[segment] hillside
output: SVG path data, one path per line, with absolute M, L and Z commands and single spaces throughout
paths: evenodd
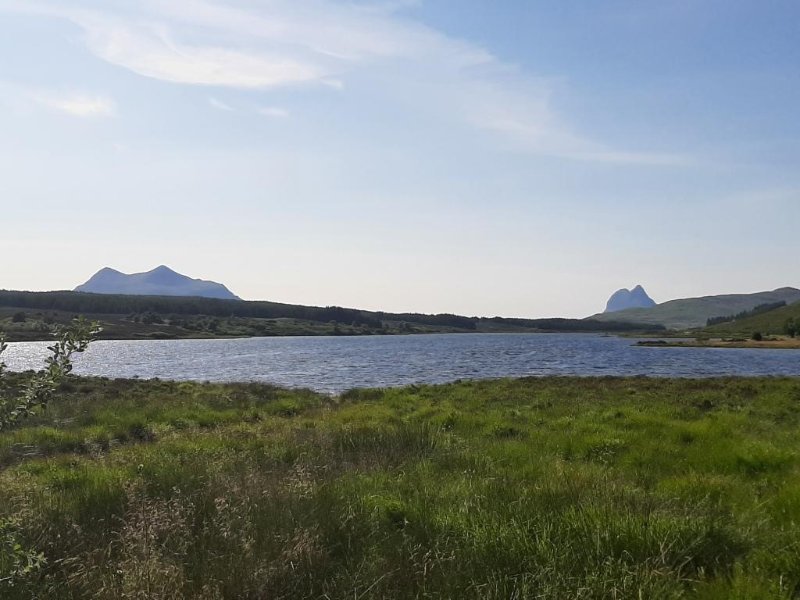
M 75 291 L 88 293 L 160 296 L 187 296 L 226 299 L 240 299 L 221 283 L 198 279 L 194 279 L 182 274 L 178 273 L 166 266 L 162 265 L 150 271 L 140 273 L 126 274 L 110 268 L 103 268 L 94 275 L 85 283 L 75 288 Z
M 743 311 L 751 310 L 757 306 L 763 304 L 783 301 L 790 304 L 800 301 L 800 290 L 788 286 L 773 291 L 748 294 L 733 294 L 674 300 L 662 303 L 650 308 L 629 309 L 609 314 L 598 314 L 588 318 L 591 320 L 606 322 L 611 321 L 627 321 L 651 325 L 662 325 L 670 329 L 679 330 L 704 327 L 710 318 L 736 314 Z
M 370 311 L 332 306 L 318 307 L 262 301 L 226 300 L 196 297 L 115 295 L 74 292 L 29 292 L 0 290 L 0 330 L 7 332 L 9 340 L 48 340 L 53 325 L 68 322 L 73 316 L 81 314 L 101 322 L 105 339 L 228 337 L 307 335 L 384 335 L 389 334 L 478 332 L 485 333 L 555 331 L 565 332 L 635 332 L 653 328 L 628 322 L 602 322 L 573 319 L 533 319 L 481 318 L 447 314 L 394 313 Z
M 800 323 L 800 301 L 758 315 L 734 321 L 706 327 L 703 331 L 713 336 L 741 336 L 748 337 L 757 332 L 767 335 L 779 335 L 784 333 L 785 325 L 791 318 Z

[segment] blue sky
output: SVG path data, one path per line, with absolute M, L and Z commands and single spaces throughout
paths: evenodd
M 392 310 L 516 316 L 584 316 L 600 310 L 613 290 L 641 283 L 657 301 L 704 294 L 755 291 L 800 283 L 795 269 L 800 211 L 800 5 L 792 1 L 530 1 L 448 0 L 339 2 L 330 0 L 0 0 L 0 196 L 2 219 L 0 289 L 71 289 L 104 265 L 135 273 L 165 263 L 188 275 L 222 281 L 243 298 Z

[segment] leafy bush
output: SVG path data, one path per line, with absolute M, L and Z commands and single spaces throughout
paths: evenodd
M 51 354 L 45 360 L 45 368 L 36 374 L 18 390 L 6 383 L 6 364 L 0 360 L 0 432 L 13 426 L 20 420 L 47 406 L 58 386 L 72 370 L 71 357 L 75 354 L 85 351 L 89 343 L 99 332 L 99 327 L 83 319 L 76 319 L 72 326 L 58 332 L 56 342 L 47 348 Z M 16 532 L 18 523 L 11 520 L 0 520 L 0 585 L 13 586 L 19 580 L 40 568 L 45 562 L 44 555 L 32 549 L 26 548 L 19 542 Z M 4 338 L 0 333 L 0 356 L 8 348 Z M 16 314 L 13 321 L 19 322 Z
M 76 353 L 84 352 L 90 341 L 101 331 L 97 325 L 80 318 L 73 321 L 72 326 L 58 331 L 56 343 L 48 348 L 51 354 L 45 360 L 45 368 L 36 374 L 18 392 L 1 394 L 6 387 L 3 380 L 7 366 L 0 359 L 0 413 L 0 431 L 11 427 L 21 419 L 34 413 L 37 409 L 45 407 L 59 384 L 72 370 L 71 358 Z M 7 347 L 4 336 L 0 333 L 0 358 Z
M 18 539 L 18 521 L 0 519 L 0 584 L 13 585 L 15 581 L 20 579 L 37 570 L 45 563 L 44 555 L 34 550 L 24 548 Z

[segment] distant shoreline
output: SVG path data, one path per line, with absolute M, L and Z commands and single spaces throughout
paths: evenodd
M 796 350 L 800 349 L 800 339 L 784 338 L 778 339 L 767 339 L 759 341 L 755 340 L 737 339 L 720 339 L 676 341 L 672 340 L 645 340 L 637 342 L 636 346 L 646 347 L 669 348 L 712 348 L 727 349 L 734 348 L 757 349 L 777 349 Z
M 575 331 L 565 331 L 521 329 L 519 330 L 489 331 L 472 330 L 440 331 L 433 330 L 403 331 L 380 333 L 342 333 L 338 334 L 326 333 L 288 333 L 273 335 L 191 335 L 187 336 L 156 332 L 149 334 L 119 335 L 101 335 L 97 341 L 154 341 L 177 340 L 226 340 L 272 338 L 315 337 L 335 338 L 358 337 L 388 337 L 430 335 L 462 335 L 467 334 L 496 335 L 589 335 L 623 337 L 630 337 L 613 332 Z M 6 334 L 6 342 L 11 343 L 42 342 L 51 342 L 55 337 L 51 334 L 47 336 L 22 336 L 12 334 Z

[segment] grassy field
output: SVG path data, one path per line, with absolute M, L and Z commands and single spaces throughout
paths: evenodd
M 67 382 L 46 414 L 0 436 L 0 567 L 0 598 L 18 598 L 272 598 L 498 598 L 797 598 L 800 590 L 800 379 L 743 379 L 693 380 L 545 378 L 354 391 L 337 398 L 252 384 L 233 385 L 80 379 Z

